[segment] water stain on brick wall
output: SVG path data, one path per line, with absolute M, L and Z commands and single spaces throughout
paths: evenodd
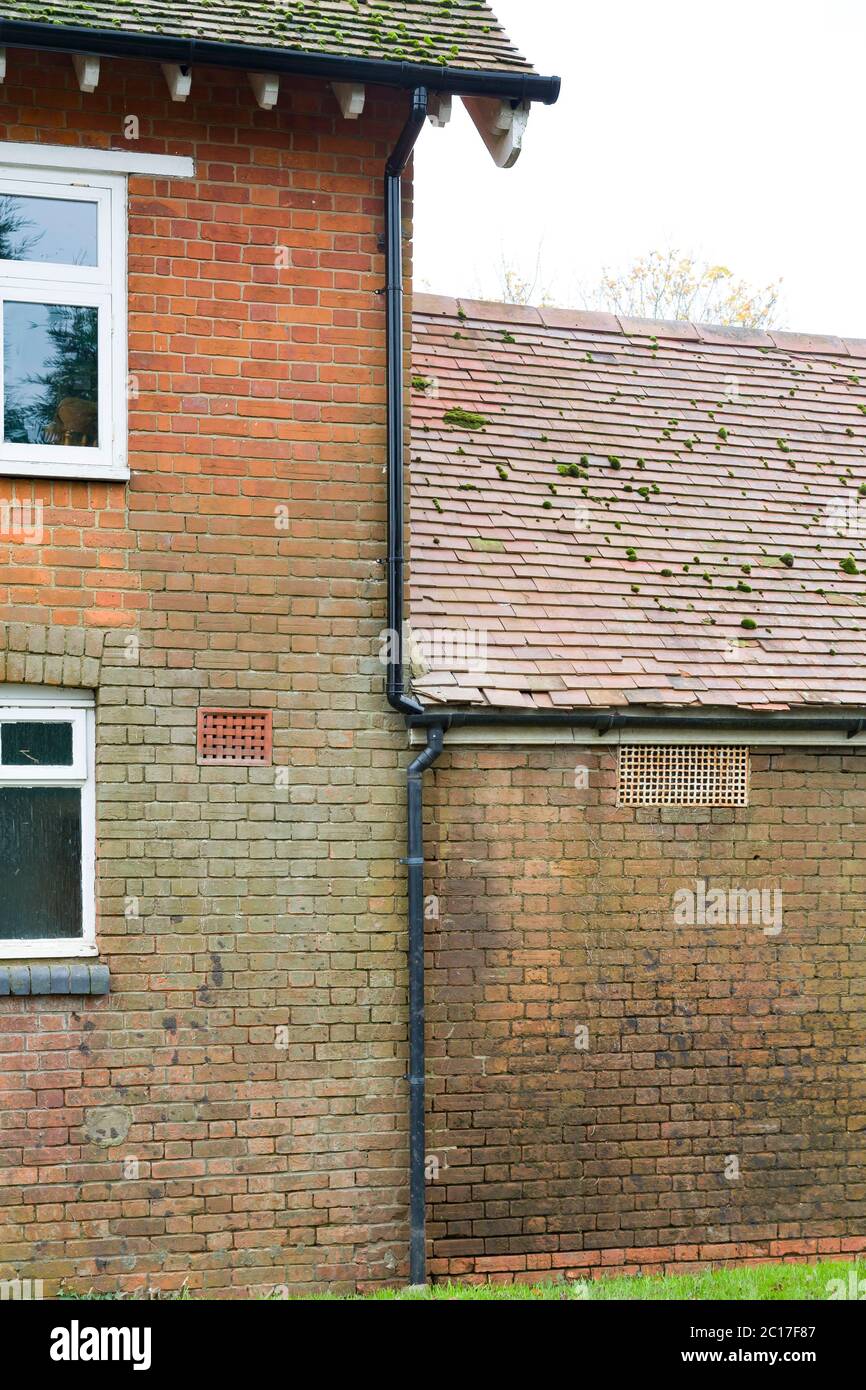
M 616 808 L 616 751 L 554 749 L 454 751 L 437 764 L 429 805 L 428 851 L 440 862 L 430 885 L 440 900 L 440 919 L 428 924 L 429 1152 L 444 1156 L 428 1194 L 434 1273 L 583 1273 L 594 1268 L 696 1267 L 700 1261 L 866 1249 L 863 1040 L 866 1017 L 866 759 L 860 752 L 754 750 L 750 806 L 732 809 Z M 675 923 L 673 894 L 682 887 L 708 881 L 728 887 L 776 886 L 782 895 L 782 930 L 759 919 Z M 574 762 L 588 766 L 590 776 L 575 783 Z

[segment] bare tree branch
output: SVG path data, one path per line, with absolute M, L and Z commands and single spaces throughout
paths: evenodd
M 665 251 L 655 250 L 637 260 L 627 269 L 617 272 L 604 269 L 598 283 L 584 298 L 584 307 L 607 310 L 621 315 L 672 320 L 681 320 L 756 328 L 776 327 L 780 303 L 781 280 L 763 287 L 753 287 L 736 277 L 727 266 L 700 263 L 691 255 L 675 248 Z

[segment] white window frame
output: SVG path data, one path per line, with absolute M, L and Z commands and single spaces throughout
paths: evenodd
M 23 721 L 72 723 L 73 733 L 73 761 L 71 766 L 29 768 L 0 766 L 0 787 L 68 787 L 81 789 L 81 840 L 82 936 L 73 938 L 0 939 L 0 960 L 90 957 L 97 956 L 95 875 L 96 869 L 95 733 L 95 717 L 93 697 L 84 692 L 48 692 L 9 686 L 0 688 L 0 723 Z
M 4 301 L 71 304 L 99 308 L 99 385 L 98 418 L 99 444 L 95 446 L 6 443 L 2 438 L 3 383 L 2 336 L 0 332 L 0 476 L 119 480 L 128 479 L 127 366 L 127 178 L 121 173 L 39 167 L 23 169 L 18 162 L 5 156 L 0 142 L 0 193 L 94 202 L 97 206 L 97 267 L 0 260 L 0 323 Z

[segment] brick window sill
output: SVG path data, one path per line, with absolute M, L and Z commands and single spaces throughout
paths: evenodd
M 107 995 L 110 989 L 110 973 L 106 965 L 77 962 L 68 964 L 34 964 L 0 965 L 0 996 L 53 995 Z

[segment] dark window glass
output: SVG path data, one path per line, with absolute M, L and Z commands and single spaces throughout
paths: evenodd
M 0 789 L 0 938 L 20 940 L 82 937 L 81 850 L 81 789 L 4 787 Z
M 70 766 L 73 761 L 73 737 L 71 724 L 54 722 L 21 722 L 0 724 L 0 763 L 10 766 Z
M 7 301 L 3 307 L 3 437 L 6 443 L 96 447 L 98 443 L 98 307 Z
M 97 266 L 97 223 L 98 211 L 96 203 L 69 199 L 7 194 L 0 196 L 0 259 L 91 267 Z

